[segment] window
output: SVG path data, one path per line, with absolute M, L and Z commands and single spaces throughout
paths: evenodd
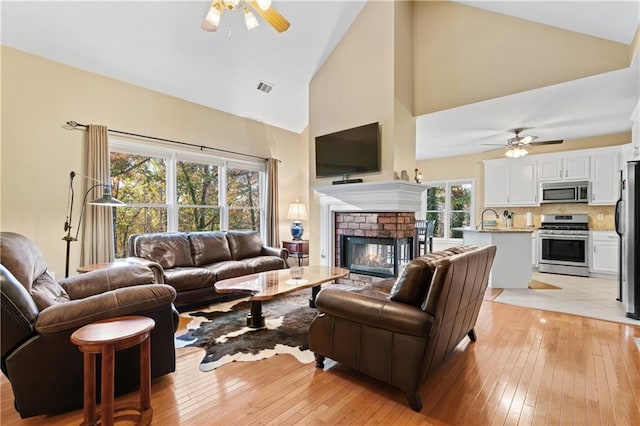
M 260 230 L 260 193 L 259 189 L 260 177 L 257 171 L 229 167 L 227 170 L 227 176 L 226 180 L 227 186 L 227 204 L 229 207 L 229 229 L 239 229 Z
M 176 202 L 178 209 L 178 231 L 211 231 L 220 230 L 219 179 L 219 167 L 215 165 L 194 163 L 186 161 L 177 161 L 176 182 Z
M 117 257 L 125 257 L 128 236 L 135 233 L 162 232 L 167 230 L 167 221 L 168 205 L 166 200 L 167 162 L 166 158 L 129 154 L 118 152 L 110 152 L 112 192 L 115 198 L 125 203 L 124 207 L 113 209 L 115 251 Z
M 114 209 L 114 230 L 115 252 L 117 258 L 126 257 L 127 240 L 131 234 L 138 233 L 176 231 L 204 231 L 238 229 L 261 231 L 263 227 L 265 175 L 263 162 L 230 161 L 211 155 L 177 151 L 110 140 L 113 196 L 124 202 L 126 206 Z
M 460 227 L 467 226 L 473 223 L 473 181 L 466 180 L 464 181 L 449 181 L 427 184 L 426 199 L 426 220 L 436 220 L 434 231 L 434 237 L 446 239 L 462 239 L 462 232 L 452 229 Z

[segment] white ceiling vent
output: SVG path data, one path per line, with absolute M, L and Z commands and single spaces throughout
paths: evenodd
M 273 88 L 273 85 L 269 83 L 263 81 L 259 81 L 259 82 L 256 87 L 256 89 L 265 93 L 270 93 Z

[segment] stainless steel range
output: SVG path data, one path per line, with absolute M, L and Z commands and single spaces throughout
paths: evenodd
M 541 215 L 541 226 L 538 232 L 539 238 L 539 247 L 538 254 L 539 264 L 538 268 L 539 272 L 584 276 L 589 276 L 589 237 L 588 215 L 584 214 L 560 214 L 556 215 Z

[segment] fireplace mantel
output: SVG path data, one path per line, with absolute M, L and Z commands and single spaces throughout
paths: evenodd
M 390 181 L 385 181 L 321 186 L 310 188 L 325 197 L 330 197 L 348 204 L 357 210 L 394 211 L 419 211 L 421 207 L 421 193 L 427 189 L 424 185 L 409 182 L 400 180 L 394 180 Z
M 421 208 L 421 195 L 427 188 L 423 185 L 399 180 L 320 186 L 310 188 L 318 194 L 319 198 L 320 263 L 329 266 L 333 266 L 335 239 L 335 232 L 333 220 L 333 213 L 339 212 L 419 212 Z

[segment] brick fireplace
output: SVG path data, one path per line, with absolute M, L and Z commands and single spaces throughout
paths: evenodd
M 330 266 L 340 266 L 340 237 L 347 235 L 357 237 L 390 238 L 398 239 L 413 238 L 415 214 L 421 210 L 421 194 L 427 189 L 422 185 L 399 180 L 324 186 L 311 188 L 317 193 L 319 204 L 319 239 L 317 248 L 319 252 L 319 264 Z M 365 277 L 369 280 L 377 278 L 352 273 L 351 276 Z
M 384 278 L 395 277 L 403 266 L 410 261 L 413 256 L 413 243 L 415 216 L 415 212 L 337 212 L 334 216 L 335 245 L 334 250 L 335 255 L 334 264 L 351 270 L 356 273 Z

